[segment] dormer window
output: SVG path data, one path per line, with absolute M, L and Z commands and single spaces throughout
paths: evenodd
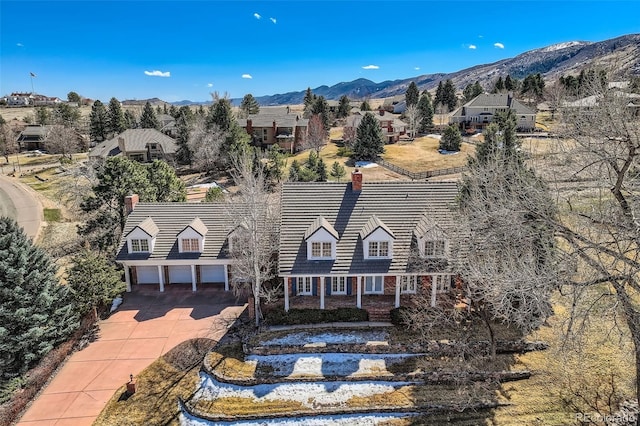
M 311 242 L 312 252 L 312 258 L 332 258 L 332 242 Z
M 393 242 L 395 238 L 393 232 L 380 219 L 375 216 L 372 216 L 360 232 L 363 244 L 363 253 L 364 259 L 389 259 L 393 257 Z
M 136 252 L 149 252 L 149 240 L 147 239 L 131 239 L 131 251 L 135 253 Z
M 378 257 L 385 258 L 389 257 L 389 241 L 369 241 L 368 246 L 368 257 Z
M 441 258 L 445 257 L 446 249 L 446 240 L 426 240 L 424 246 L 424 253 L 425 257 L 430 258 Z
M 199 244 L 199 239 L 195 238 L 183 238 L 181 242 L 182 244 L 182 252 L 198 252 L 200 251 Z
M 180 253 L 201 253 L 204 251 L 205 237 L 208 231 L 207 227 L 204 224 L 197 216 L 178 234 L 178 248 Z
M 449 240 L 446 234 L 434 220 L 425 215 L 420 220 L 416 226 L 414 233 L 417 239 L 420 254 L 423 258 L 434 259 L 444 259 L 448 257 L 449 244 Z
M 320 216 L 310 225 L 305 234 L 305 238 L 307 245 L 307 260 L 332 260 L 336 258 L 336 246 L 338 239 L 338 234 L 330 223 L 325 218 Z

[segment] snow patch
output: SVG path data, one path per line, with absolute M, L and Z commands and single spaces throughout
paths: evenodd
M 416 413 L 371 413 L 360 415 L 356 414 L 342 415 L 327 415 L 308 417 L 284 418 L 263 419 L 251 421 L 215 422 L 199 419 L 182 412 L 180 415 L 180 422 L 181 426 L 226 426 L 230 425 L 245 426 L 265 426 L 269 425 L 288 426 L 351 426 L 355 425 L 364 426 L 373 426 L 385 423 L 392 419 L 400 419 L 414 417 Z
M 325 332 L 316 334 L 309 332 L 294 332 L 281 337 L 275 338 L 260 342 L 260 346 L 304 346 L 322 343 L 329 344 L 366 344 L 372 341 L 386 341 L 389 337 L 388 332 L 379 330 L 373 330 L 371 331 L 357 331 Z
M 438 140 L 441 140 L 442 136 L 438 134 L 430 134 L 426 135 L 426 137 L 431 138 Z
M 565 42 L 556 44 L 543 48 L 538 51 L 542 52 L 551 52 L 578 45 L 582 45 L 584 43 L 577 41 L 571 41 L 569 42 Z
M 355 166 L 359 168 L 368 168 L 377 167 L 378 165 L 378 164 L 374 162 L 364 161 L 357 161 L 356 163 L 355 161 Z
M 123 301 L 123 298 L 119 296 L 115 298 L 114 298 L 112 302 L 112 305 L 110 309 L 110 313 L 113 313 L 120 305 Z

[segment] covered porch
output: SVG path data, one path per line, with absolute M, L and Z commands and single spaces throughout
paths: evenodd
M 200 286 L 212 284 L 222 284 L 225 291 L 229 291 L 229 263 L 218 262 L 216 263 L 197 263 L 185 261 L 179 262 L 156 262 L 122 262 L 124 267 L 126 287 L 127 292 L 132 292 L 132 285 L 157 285 L 160 292 L 164 292 L 167 285 L 173 286 L 178 285 L 190 285 L 192 292 L 196 292 Z

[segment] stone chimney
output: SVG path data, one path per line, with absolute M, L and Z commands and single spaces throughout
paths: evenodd
M 118 137 L 118 144 L 119 150 L 123 153 L 125 153 L 126 152 L 125 147 L 125 141 L 123 137 Z
M 360 192 L 362 189 L 362 181 L 363 177 L 362 172 L 359 171 L 359 169 L 355 169 L 352 173 L 351 175 L 352 185 L 352 191 L 356 192 Z
M 135 208 L 135 207 L 139 201 L 139 197 L 138 194 L 134 194 L 125 197 L 124 202 L 125 211 L 125 215 L 129 215 Z

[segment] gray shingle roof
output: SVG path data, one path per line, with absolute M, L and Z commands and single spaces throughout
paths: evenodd
M 336 240 L 339 239 L 339 235 L 333 226 L 332 226 L 324 217 L 320 216 L 314 220 L 305 233 L 304 239 L 306 240 L 310 238 L 316 231 L 323 228 L 333 236 Z
M 451 208 L 458 194 L 457 184 L 453 182 L 364 182 L 361 192 L 352 192 L 351 183 L 283 183 L 279 256 L 279 271 L 281 275 L 298 274 L 364 274 L 401 273 L 412 269 L 408 266 L 414 230 L 425 213 L 438 224 L 450 222 Z M 339 236 L 336 248 L 336 260 L 307 261 L 305 238 L 311 220 L 320 216 L 324 217 L 335 229 Z M 364 260 L 360 232 L 375 215 L 394 235 L 393 260 Z
M 159 229 L 151 217 L 147 217 L 147 218 L 138 224 L 137 227 L 141 229 L 151 237 L 155 237 L 158 233 Z
M 208 229 L 206 226 L 199 217 L 197 217 L 187 226 L 189 227 L 196 231 L 196 232 L 202 236 L 206 236 Z
M 224 203 L 138 203 L 132 213 L 128 216 L 123 233 L 124 237 L 121 241 L 116 260 L 121 261 L 143 259 L 203 259 L 228 258 L 227 249 L 227 235 L 232 227 L 232 217 L 228 213 L 228 206 Z M 154 250 L 152 254 L 127 253 L 126 235 L 130 233 L 136 226 L 140 226 L 148 218 L 152 219 L 158 229 Z M 203 253 L 179 253 L 177 237 L 186 227 L 195 223 L 197 228 L 201 226 L 197 224 L 198 219 L 207 230 Z
M 160 144 L 165 155 L 168 154 L 175 154 L 177 148 L 175 140 L 155 129 L 127 129 L 122 133 L 109 140 L 102 142 L 92 149 L 90 155 L 92 157 L 100 157 L 104 158 L 116 155 L 120 153 L 119 144 L 119 138 L 124 138 L 126 152 L 137 152 L 146 150 L 148 144 L 155 143 Z
M 491 108 L 507 108 L 509 100 L 509 95 L 505 93 L 495 94 L 490 94 L 484 93 L 479 95 L 456 110 L 453 114 L 454 117 L 461 117 L 465 107 L 469 107 L 480 108 L 484 107 Z M 536 113 L 511 96 L 511 108 L 515 113 L 520 114 L 532 115 Z
M 385 232 L 395 239 L 395 236 L 392 230 L 387 227 L 376 215 L 373 215 L 366 223 L 364 227 L 361 229 L 360 234 L 361 239 L 365 239 L 375 231 L 379 228 L 383 229 Z

